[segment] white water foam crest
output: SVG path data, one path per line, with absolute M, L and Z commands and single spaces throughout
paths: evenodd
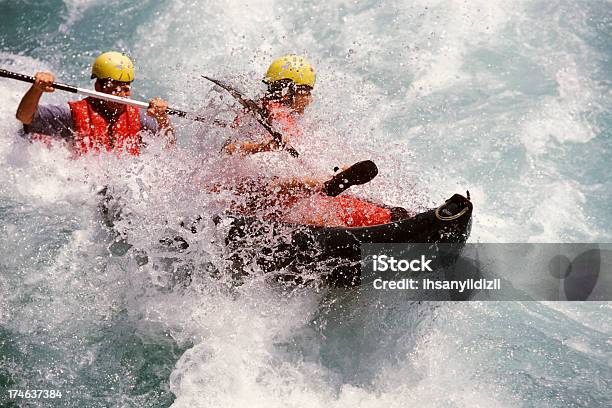
M 585 118 L 585 114 L 595 112 L 602 108 L 598 106 L 599 94 L 597 87 L 593 81 L 581 75 L 574 63 L 558 71 L 555 76 L 558 87 L 558 95 L 545 98 L 542 102 L 541 109 L 526 117 L 523 123 L 519 135 L 529 154 L 538 155 L 545 153 L 551 139 L 555 139 L 560 143 L 586 143 L 595 137 L 600 130 Z
M 453 338 L 441 327 L 431 330 L 428 335 L 418 337 L 418 346 L 399 361 L 380 353 L 377 363 L 381 367 L 371 387 L 339 382 L 338 376 L 320 364 L 307 358 L 296 361 L 284 361 L 288 356 L 284 356 L 278 346 L 283 344 L 285 335 L 280 335 L 271 327 L 263 342 L 259 336 L 253 337 L 235 336 L 226 332 L 234 327 L 231 322 L 210 333 L 212 337 L 185 353 L 179 362 L 172 378 L 173 389 L 178 396 L 174 406 L 178 407 L 195 406 L 251 406 L 374 407 L 384 406 L 401 407 L 408 403 L 442 406 L 451 401 L 459 407 L 499 405 L 503 399 L 499 389 L 489 384 L 472 381 L 470 373 L 473 368 L 466 365 L 457 366 L 455 357 L 459 351 Z M 443 311 L 461 321 L 462 316 L 450 310 Z M 250 355 L 248 359 L 241 358 L 245 351 Z M 292 328 L 287 334 L 298 329 L 299 325 Z M 405 333 L 406 341 L 413 334 Z M 501 406 L 515 406 L 503 402 Z M 261 324 L 255 313 L 256 324 Z M 250 328 L 254 323 L 250 322 L 245 324 Z M 288 309 L 293 312 L 301 311 Z
M 488 42 L 495 42 L 495 36 L 513 19 L 515 14 L 514 9 L 522 7 L 522 2 L 514 3 L 512 6 L 497 2 L 480 1 L 476 2 L 458 2 L 440 2 L 432 6 L 433 10 L 427 12 L 418 33 L 415 33 L 414 38 L 427 39 L 426 43 L 416 43 L 415 47 L 423 49 L 417 62 L 414 81 L 410 85 L 410 91 L 405 95 L 410 98 L 424 96 L 473 81 L 474 72 L 465 64 L 470 52 Z M 429 3 L 424 3 L 423 7 L 429 7 Z
M 171 388 L 178 397 L 173 406 L 179 407 L 186 406 L 263 406 L 268 403 L 279 407 L 282 402 L 274 400 L 278 397 L 285 401 L 307 402 L 300 398 L 300 391 L 294 388 L 294 383 L 303 383 L 307 388 L 309 383 L 317 383 L 320 369 L 317 364 L 296 361 L 297 366 L 284 361 L 274 346 L 285 342 L 308 322 L 317 306 L 317 296 L 310 293 L 289 297 L 274 292 L 269 286 L 255 283 L 239 289 L 233 298 L 215 297 L 206 303 L 198 302 L 198 311 L 192 317 L 191 322 L 202 330 L 203 341 L 183 355 L 171 377 Z M 287 319 L 288 314 L 295 318 Z M 281 396 L 286 392 L 292 395 Z
M 606 87 L 594 79 L 600 68 L 596 65 L 603 57 L 585 40 L 593 35 L 593 28 L 589 23 L 588 9 L 578 3 L 562 1 L 557 4 L 535 3 L 528 8 L 526 14 L 521 17 L 524 23 L 538 19 L 541 12 L 551 16 L 531 29 L 520 31 L 519 36 L 524 47 L 524 54 L 535 61 L 546 75 L 538 86 L 548 83 L 554 86 L 552 94 L 545 94 L 529 110 L 522 119 L 519 136 L 528 153 L 535 156 L 542 155 L 554 140 L 559 143 L 588 143 L 601 132 L 593 119 L 605 109 Z
M 593 330 L 597 330 L 603 333 L 608 333 L 612 332 L 612 320 L 609 319 L 609 315 L 612 309 L 612 304 L 609 302 L 588 302 L 586 309 L 583 304 L 571 302 L 544 302 L 546 306 L 557 311 L 574 320 L 581 325 L 583 325 Z
M 67 9 L 67 14 L 65 17 L 64 21 L 59 28 L 59 32 L 64 33 L 69 33 L 73 25 L 82 18 L 84 13 L 90 8 L 104 3 L 99 0 L 64 0 L 64 3 Z
M 528 242 L 552 242 L 559 238 L 563 241 L 578 240 L 583 241 L 592 240 L 596 242 L 603 238 L 595 229 L 589 227 L 589 223 L 580 209 L 586 204 L 586 198 L 580 190 L 580 186 L 571 181 L 559 181 L 549 185 L 538 194 L 541 199 L 533 214 L 532 222 L 535 224 L 532 230 L 539 229 L 543 231 L 539 234 L 530 236 Z M 553 212 L 557 220 L 553 221 L 548 218 Z

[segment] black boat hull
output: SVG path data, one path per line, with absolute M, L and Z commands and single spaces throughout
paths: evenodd
M 440 207 L 390 223 L 367 227 L 335 227 L 331 228 L 289 224 L 265 221 L 247 217 L 231 215 L 224 217 L 224 225 L 228 226 L 226 237 L 227 259 L 231 261 L 231 267 L 235 273 L 249 274 L 258 271 L 271 274 L 278 280 L 298 284 L 302 284 L 321 277 L 326 284 L 343 287 L 359 285 L 361 266 L 361 245 L 365 243 L 464 243 L 470 234 L 473 205 L 466 197 L 456 194 Z

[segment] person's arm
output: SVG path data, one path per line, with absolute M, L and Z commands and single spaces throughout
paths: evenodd
M 149 103 L 149 107 L 147 110 L 147 114 L 155 119 L 157 123 L 159 130 L 163 131 L 164 135 L 168 137 L 168 142 L 171 146 L 176 143 L 176 140 L 173 127 L 167 113 L 168 105 L 167 101 L 163 100 L 159 98 L 153 98 Z
M 293 196 L 294 195 L 309 195 L 322 192 L 323 188 L 324 180 L 313 178 L 298 178 L 294 177 L 289 179 L 280 179 L 278 178 L 273 180 L 269 183 L 269 187 L 274 191 L 278 191 L 279 195 Z
M 24 125 L 28 125 L 32 122 L 42 94 L 46 92 L 54 92 L 54 88 L 50 85 L 54 82 L 54 77 L 52 73 L 48 72 L 37 72 L 35 75 L 35 82 L 23 97 L 18 107 L 16 114 L 16 118 L 21 121 Z

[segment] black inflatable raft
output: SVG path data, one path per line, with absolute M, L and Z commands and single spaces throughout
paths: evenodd
M 473 206 L 469 199 L 459 194 L 455 194 L 440 207 L 412 216 L 406 215 L 402 218 L 390 223 L 366 227 L 317 227 L 265 221 L 242 216 L 228 215 L 216 218 L 216 223 L 221 227 L 227 228 L 226 239 L 227 259 L 231 261 L 231 267 L 234 273 L 249 274 L 258 271 L 272 274 L 276 280 L 298 284 L 302 284 L 322 276 L 325 282 L 334 286 L 352 286 L 360 284 L 360 246 L 364 243 L 465 243 L 470 233 Z

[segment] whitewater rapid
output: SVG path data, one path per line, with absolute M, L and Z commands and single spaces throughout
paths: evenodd
M 105 155 L 77 161 L 62 147 L 50 149 L 21 139 L 14 111 L 28 85 L 0 79 L 0 141 L 0 384 L 4 387 L 62 389 L 64 399 L 46 402 L 64 406 L 284 407 L 523 406 L 569 407 L 610 405 L 612 400 L 611 307 L 609 303 L 522 302 L 401 303 L 357 289 L 282 289 L 256 274 L 238 287 L 209 275 L 210 267 L 222 265 L 222 235 L 211 220 L 189 238 L 190 250 L 180 255 L 159 245 L 159 239 L 173 233 L 182 219 L 198 214 L 214 215 L 223 205 L 197 182 L 218 173 L 224 164 L 217 154 L 225 130 L 176 119 L 178 148 L 169 150 L 152 138 L 144 155 L 134 159 Z M 202 74 L 228 79 L 251 97 L 262 93 L 261 77 L 271 59 L 292 51 L 306 55 L 317 69 L 315 100 L 302 124 L 310 131 L 303 143 L 305 168 L 327 172 L 337 164 L 372 158 L 381 169 L 376 181 L 353 190 L 367 197 L 418 210 L 436 205 L 453 194 L 469 190 L 475 207 L 471 242 L 610 242 L 612 146 L 610 108 L 610 2 L 601 1 L 524 1 L 302 2 L 184 1 L 152 2 L 54 0 L 39 4 L 0 2 L 0 67 L 25 73 L 51 69 L 60 81 L 90 88 L 89 66 L 97 53 L 113 48 L 129 53 L 137 67 L 134 97 L 144 100 L 160 95 L 179 108 L 230 119 L 237 106 L 201 79 Z M 120 192 L 125 215 L 111 232 L 100 219 L 98 190 L 105 184 Z M 133 247 L 119 257 L 116 232 L 122 233 Z M 43 103 L 66 103 L 70 96 L 58 92 L 44 96 Z M 186 273 L 193 277 L 190 285 L 183 284 Z M 0 405 L 12 403 L 1 394 Z

